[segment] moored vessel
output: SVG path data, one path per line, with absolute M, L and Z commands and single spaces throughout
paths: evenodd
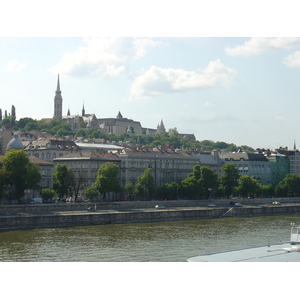
M 300 226 L 291 223 L 291 234 L 289 242 L 282 242 L 275 244 L 270 245 L 270 244 L 262 246 L 239 249 L 217 252 L 195 256 L 191 257 L 186 260 L 189 262 L 300 262 Z

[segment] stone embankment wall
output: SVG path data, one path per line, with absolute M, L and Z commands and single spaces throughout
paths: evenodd
M 201 207 L 206 206 L 211 202 L 208 200 L 168 200 L 164 201 L 138 201 L 116 202 L 97 202 L 97 209 L 102 210 L 117 210 L 140 209 L 154 208 L 157 205 L 163 205 L 167 208 L 176 208 L 180 207 L 184 208 L 191 207 Z M 24 213 L 55 212 L 73 212 L 86 210 L 89 207 L 95 203 L 80 203 L 76 204 L 72 203 L 59 203 L 57 204 L 37 204 L 15 205 L 0 205 L 0 215 Z M 274 201 L 278 201 L 282 203 L 300 203 L 300 198 L 277 198 L 237 199 L 212 199 L 213 203 L 218 207 L 228 207 L 230 201 L 238 202 L 244 205 L 257 205 L 270 204 Z
M 206 207 L 209 202 L 201 201 L 167 201 L 155 202 L 157 201 L 141 202 L 97 203 L 97 212 L 87 212 L 86 209 L 91 204 L 77 204 L 43 205 L 43 204 L 27 206 L 21 205 L 1 206 L 0 211 L 0 230 L 28 229 L 33 228 L 62 227 L 88 225 L 94 225 L 150 222 L 169 221 L 202 219 L 226 217 L 248 217 L 274 215 L 295 214 L 300 213 L 300 198 L 294 198 L 290 199 L 275 199 L 284 205 L 270 205 L 274 199 L 257 199 L 237 200 L 245 206 L 230 208 L 228 205 L 230 200 L 223 200 L 213 201 L 218 205 L 215 207 Z M 159 210 L 153 208 L 157 204 L 164 204 L 167 208 Z

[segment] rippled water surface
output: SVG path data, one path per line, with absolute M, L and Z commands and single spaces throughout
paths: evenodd
M 10 261 L 21 262 L 25 261 L 34 262 L 54 261 L 59 262 L 137 262 L 173 262 L 186 261 L 187 257 L 212 252 L 252 246 L 258 246 L 276 242 L 289 240 L 290 230 L 290 223 L 300 224 L 300 215 L 287 215 L 287 216 L 243 218 L 226 218 L 203 220 L 132 224 L 85 226 L 81 227 L 29 230 L 4 232 L 0 232 L 0 261 Z

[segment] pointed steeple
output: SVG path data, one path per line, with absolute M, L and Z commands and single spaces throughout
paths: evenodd
M 165 127 L 163 123 L 163 120 L 161 120 L 161 122 L 157 127 L 157 132 L 158 134 L 165 133 L 166 132 Z
M 83 117 L 85 115 L 85 111 L 84 104 L 83 102 L 82 115 Z
M 70 109 L 68 108 L 67 116 L 70 116 Z
M 117 116 L 117 119 L 122 119 L 123 117 L 121 113 L 120 114 L 120 110 Z
M 59 74 L 58 75 L 57 88 L 55 93 L 54 104 L 54 119 L 57 120 L 61 120 L 62 118 L 62 103 L 63 99 L 62 99 L 60 87 Z
M 294 150 L 298 149 L 296 147 L 296 143 L 294 139 Z
M 57 87 L 56 92 L 61 92 L 60 89 L 60 84 L 59 77 L 59 73 L 58 76 Z

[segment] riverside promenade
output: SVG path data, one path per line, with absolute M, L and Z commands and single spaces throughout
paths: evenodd
M 212 207 L 208 206 L 209 202 L 202 200 L 140 201 L 96 203 L 97 211 L 87 211 L 88 207 L 96 205 L 92 203 L 68 204 L 48 204 L 6 205 L 0 205 L 0 231 L 41 228 L 70 227 L 74 226 L 115 224 L 171 221 L 203 219 L 227 217 L 248 217 L 278 215 L 295 214 L 300 214 L 300 198 L 287 198 L 273 199 L 270 198 L 266 199 L 235 199 L 234 201 L 241 203 L 243 207 L 233 207 L 229 205 L 230 199 L 213 200 L 216 206 Z M 272 201 L 279 201 L 282 205 L 273 205 Z M 162 205 L 166 208 L 158 209 L 154 208 L 157 205 Z

